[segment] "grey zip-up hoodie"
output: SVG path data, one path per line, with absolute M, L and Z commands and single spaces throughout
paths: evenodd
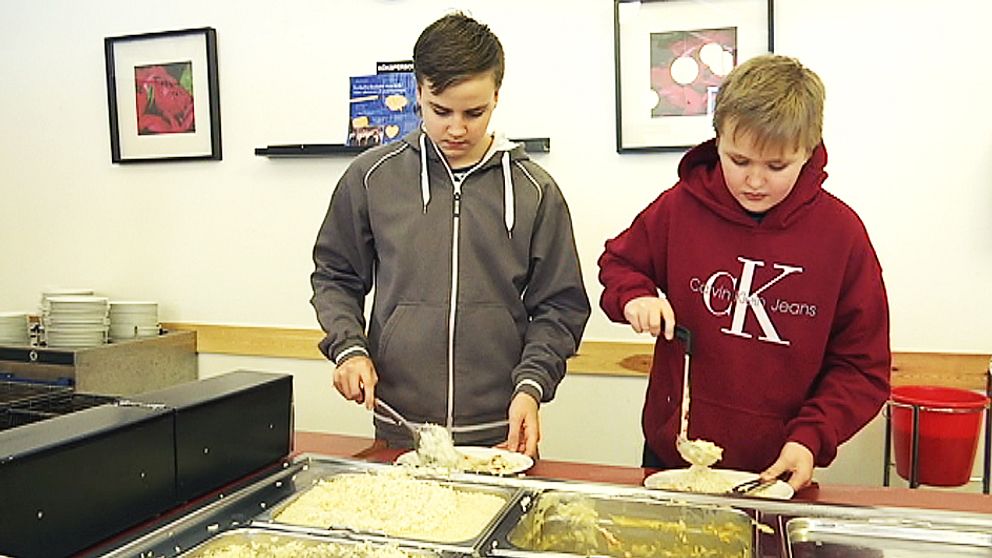
M 380 378 L 375 394 L 412 421 L 437 423 L 449 428 L 458 444 L 495 443 L 506 439 L 508 405 L 515 392 L 524 391 L 543 401 L 550 401 L 564 375 L 566 359 L 575 353 L 591 310 L 581 276 L 568 207 L 554 180 L 525 154 L 522 147 L 497 137 L 486 156 L 458 180 L 433 142 L 418 130 L 398 142 L 374 148 L 357 157 L 338 182 L 314 248 L 313 305 L 326 336 L 319 344 L 320 351 L 337 364 L 356 353 L 370 354 Z M 384 417 L 376 416 L 376 436 L 396 444 L 410 444 L 409 436 Z M 367 333 L 364 312 L 365 296 L 374 288 L 374 301 Z

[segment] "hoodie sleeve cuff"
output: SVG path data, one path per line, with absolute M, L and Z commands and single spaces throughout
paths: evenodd
M 826 447 L 821 441 L 821 437 L 815 428 L 808 427 L 801 427 L 792 432 L 788 437 L 788 440 L 798 443 L 806 447 L 811 452 L 814 457 L 814 464 L 818 467 L 823 467 L 827 466 L 832 462 L 836 455 L 836 447 L 830 448 Z
M 543 401 L 543 389 L 539 383 L 533 379 L 525 378 L 518 383 L 514 392 L 513 397 L 522 392 L 532 397 L 539 404 Z
M 337 353 L 333 359 L 332 359 L 336 366 L 341 366 L 344 362 L 353 357 L 362 356 L 368 357 L 369 355 L 368 351 L 363 346 L 355 345 L 346 348 Z

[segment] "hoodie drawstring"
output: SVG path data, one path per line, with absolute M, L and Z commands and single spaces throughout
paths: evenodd
M 423 205 L 423 211 L 426 215 L 428 205 L 430 200 L 430 195 L 427 160 L 427 154 L 425 142 L 426 133 L 421 133 L 419 140 L 421 157 L 421 189 Z
M 504 221 L 508 237 L 512 239 L 512 232 L 515 222 L 514 197 L 513 183 L 511 177 L 510 151 L 503 151 L 501 159 L 504 193 Z M 423 206 L 423 211 L 426 215 L 428 205 L 431 199 L 428 174 L 428 161 L 426 145 L 426 133 L 422 133 L 419 139 L 421 163 L 420 183 Z
M 511 180 L 510 153 L 505 150 L 502 157 L 502 165 L 504 189 L 504 219 L 507 232 L 508 238 L 512 238 L 512 230 L 515 222 L 513 185 Z

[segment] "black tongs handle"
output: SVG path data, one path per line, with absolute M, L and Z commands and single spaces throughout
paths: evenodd
M 683 342 L 684 352 L 688 355 L 692 355 L 692 334 L 688 328 L 680 325 L 676 325 L 675 330 L 675 337 Z
M 760 477 L 740 483 L 732 487 L 728 492 L 731 494 L 744 495 L 761 490 L 777 482 L 778 479 L 764 480 L 764 481 Z

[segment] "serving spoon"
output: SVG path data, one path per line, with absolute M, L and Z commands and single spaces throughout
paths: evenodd
M 680 429 L 676 441 L 676 447 L 681 457 L 693 466 L 710 467 L 722 458 L 722 448 L 709 441 L 700 439 L 688 440 L 688 425 L 690 398 L 690 366 L 692 351 L 692 335 L 689 329 L 682 326 L 675 326 L 675 335 L 683 344 L 684 359 L 683 374 L 683 387 L 681 404 Z
M 416 425 L 410 422 L 397 411 L 382 400 L 377 398 L 373 404 L 381 410 L 399 425 L 408 430 L 414 442 L 414 450 L 420 461 L 421 465 L 430 465 L 442 467 L 457 467 L 461 459 L 461 455 L 456 449 L 453 441 L 449 432 L 439 425 L 427 423 L 422 425 Z M 422 443 L 426 434 L 429 440 L 426 446 Z

